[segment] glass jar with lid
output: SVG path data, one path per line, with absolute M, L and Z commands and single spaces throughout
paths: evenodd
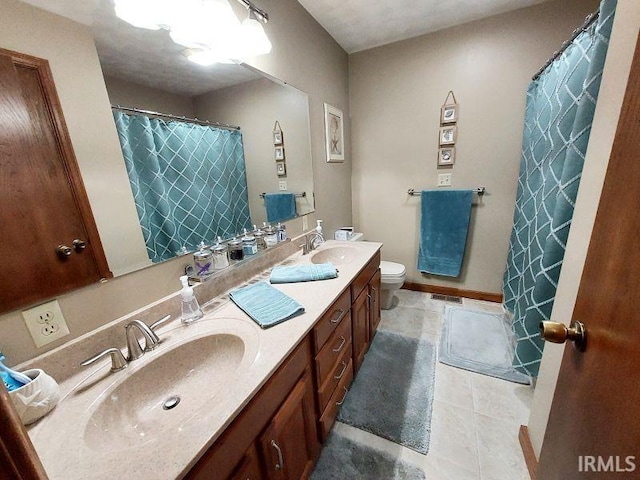
M 267 248 L 267 244 L 265 240 L 265 233 L 266 232 L 261 229 L 254 226 L 254 230 L 255 230 L 253 234 L 255 237 L 256 242 L 258 251 L 259 250 L 264 250 Z
M 275 246 L 278 242 L 278 238 L 277 231 L 275 228 L 270 225 L 266 227 L 265 232 L 265 237 L 266 245 L 267 247 L 271 247 Z
M 248 233 L 245 228 L 245 233 L 242 239 L 242 247 L 244 255 L 247 256 L 255 255 L 257 252 L 257 245 L 255 236 Z
M 221 244 L 221 237 L 218 237 L 218 241 L 211 249 L 213 257 L 214 270 L 217 271 L 229 267 L 230 263 L 228 249 L 227 245 Z
M 243 246 L 242 241 L 238 238 L 234 238 L 228 242 L 229 253 L 231 260 L 239 261 L 244 258 Z

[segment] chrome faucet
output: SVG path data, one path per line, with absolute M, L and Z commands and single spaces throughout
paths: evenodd
M 305 242 L 302 246 L 303 250 L 303 255 L 306 255 L 317 248 L 320 245 L 326 241 L 321 233 L 317 232 L 312 232 L 307 234 L 305 238 Z
M 133 320 L 125 326 L 125 332 L 128 352 L 127 361 L 131 362 L 141 357 L 145 352 L 150 351 L 157 347 L 160 342 L 159 337 L 146 324 L 139 320 Z M 145 340 L 145 348 L 143 349 L 136 335 L 136 329 L 140 332 Z

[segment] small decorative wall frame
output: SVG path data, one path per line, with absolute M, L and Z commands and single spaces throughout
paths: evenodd
M 285 160 L 285 154 L 284 147 L 280 146 L 275 148 L 275 159 L 276 161 L 280 161 Z
M 282 130 L 278 121 L 276 121 L 274 126 L 273 133 L 273 142 L 275 146 L 282 145 L 283 145 L 283 134 Z
M 454 165 L 455 161 L 455 147 L 444 147 L 439 149 L 438 154 L 438 166 L 450 166 Z
M 457 126 L 446 126 L 440 127 L 439 136 L 439 144 L 441 147 L 447 145 L 453 145 L 456 143 L 457 135 Z
M 440 124 L 442 125 L 453 124 L 457 122 L 458 116 L 458 105 L 453 91 L 449 91 L 444 103 L 441 109 L 441 113 Z
M 326 156 L 326 162 L 344 162 L 344 136 L 343 113 L 342 111 L 326 103 L 324 104 L 325 122 Z
M 276 172 L 278 176 L 278 177 L 282 177 L 286 176 L 286 162 L 276 162 Z

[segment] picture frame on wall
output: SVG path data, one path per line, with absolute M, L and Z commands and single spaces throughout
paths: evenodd
M 457 126 L 446 126 L 440 127 L 439 134 L 439 146 L 453 145 L 456 143 L 457 137 Z
M 443 147 L 438 150 L 438 161 L 437 166 L 450 166 L 454 165 L 455 161 L 455 147 Z
M 276 147 L 275 150 L 275 159 L 276 161 L 280 161 L 285 160 L 285 154 L 284 147 Z
M 276 162 L 276 172 L 279 177 L 283 177 L 286 176 L 286 163 L 284 162 Z
M 445 105 L 441 107 L 441 116 L 440 123 L 443 125 L 449 124 L 456 123 L 458 118 L 458 104 L 448 104 L 450 105 Z
M 343 111 L 326 103 L 325 102 L 324 107 L 326 158 L 326 162 L 343 162 L 345 157 L 344 152 L 344 120 Z
M 274 132 L 273 135 L 273 139 L 274 145 L 282 145 L 283 143 L 283 139 L 282 132 Z

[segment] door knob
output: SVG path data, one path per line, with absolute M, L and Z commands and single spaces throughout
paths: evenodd
M 71 255 L 72 251 L 70 247 L 69 247 L 65 245 L 61 244 L 56 247 L 56 251 L 60 257 L 65 258 Z
M 554 343 L 563 343 L 568 339 L 574 343 L 574 347 L 580 351 L 584 351 L 586 347 L 587 334 L 583 323 L 575 320 L 568 328 L 563 323 L 547 321 L 542 321 L 539 325 L 541 335 L 545 341 L 548 341 Z
M 76 240 L 73 240 L 73 245 L 77 253 L 85 249 L 86 247 L 86 243 L 82 240 L 78 239 L 74 239 Z

